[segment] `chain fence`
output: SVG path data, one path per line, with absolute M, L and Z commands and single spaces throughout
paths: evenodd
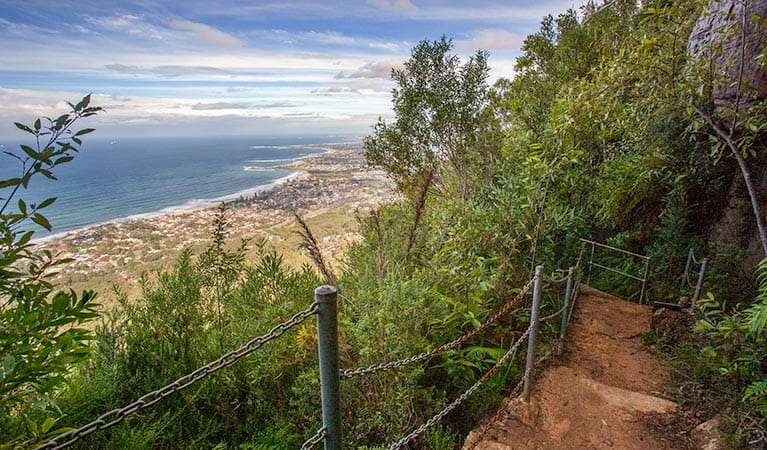
M 184 389 L 202 379 L 224 368 L 232 365 L 270 341 L 280 337 L 292 328 L 302 323 L 317 312 L 318 303 L 314 302 L 306 309 L 294 315 L 288 320 L 273 327 L 265 334 L 249 341 L 238 349 L 229 353 L 157 390 L 147 393 L 132 403 L 122 408 L 115 409 L 103 414 L 93 421 L 77 429 L 61 434 L 44 444 L 34 450 L 55 450 L 65 448 L 92 433 L 112 427 L 120 423 L 127 417 L 151 406 L 165 398 Z
M 341 371 L 342 378 L 349 378 L 360 375 L 364 375 L 377 372 L 396 368 L 423 360 L 437 355 L 464 343 L 473 337 L 483 332 L 491 325 L 496 322 L 514 308 L 523 296 L 527 294 L 535 281 L 531 279 L 514 298 L 510 301 L 497 313 L 479 327 L 464 335 L 457 339 L 442 345 L 426 352 L 398 360 L 355 369 L 346 369 Z
M 504 355 L 499 359 L 493 367 L 487 372 L 473 385 L 439 412 L 420 426 L 404 437 L 388 446 L 388 450 L 394 450 L 402 448 L 406 444 L 420 435 L 429 428 L 438 422 L 475 392 L 480 387 L 504 364 L 505 364 L 512 355 L 516 353 L 521 344 L 528 338 L 534 327 L 532 323 Z
M 338 370 L 337 358 L 333 370 L 337 377 L 348 378 L 396 368 L 430 358 L 460 345 L 486 330 L 517 306 L 522 298 L 534 288 L 534 304 L 530 324 L 509 349 L 477 382 L 424 423 L 397 441 L 389 445 L 388 449 L 400 449 L 422 434 L 456 408 L 491 378 L 508 360 L 514 356 L 524 341 L 528 340 L 528 360 L 523 377 L 512 392 L 518 392 L 525 382 L 529 382 L 534 367 L 543 359 L 547 358 L 551 352 L 534 362 L 534 353 L 536 329 L 538 325 L 563 314 L 567 314 L 562 320 L 563 330 L 572 315 L 577 290 L 580 284 L 579 266 L 570 269 L 567 276 L 557 279 L 544 275 L 540 266 L 536 270 L 536 276 L 529 280 L 505 306 L 477 328 L 452 341 L 425 352 L 402 359 L 355 369 Z M 336 330 L 337 319 L 336 314 L 337 297 L 349 301 L 338 295 L 337 289 L 331 286 L 322 286 L 315 291 L 315 301 L 307 309 L 295 314 L 289 319 L 272 327 L 267 333 L 251 340 L 237 350 L 231 352 L 158 390 L 146 394 L 127 406 L 109 411 L 86 425 L 59 435 L 35 449 L 44 450 L 64 448 L 95 432 L 115 426 L 131 415 L 140 411 L 224 368 L 232 365 L 270 341 L 276 339 L 314 315 L 318 314 L 318 333 L 325 326 L 332 324 L 331 330 Z M 301 446 L 301 450 L 309 450 L 325 440 L 325 447 L 337 448 L 340 444 L 340 422 L 325 422 L 326 412 L 325 395 L 329 392 L 324 380 L 321 381 L 323 400 L 323 426 Z M 541 318 L 537 318 L 542 288 L 540 283 L 544 280 L 554 284 L 567 283 L 564 305 L 558 311 Z M 323 349 L 331 354 L 338 354 L 337 342 L 326 349 L 320 341 L 320 366 L 327 368 L 323 363 Z M 525 384 L 525 394 L 529 396 L 529 389 Z M 573 279 L 574 271 L 578 271 L 577 277 Z M 576 285 L 571 293 L 574 281 Z M 338 409 L 338 403 L 332 407 Z M 572 292 L 573 302 L 569 297 Z M 338 331 L 331 331 L 334 336 Z M 338 388 L 336 380 L 336 396 Z
M 535 363 L 524 372 L 516 385 L 504 399 L 497 409 L 495 413 L 485 424 L 481 426 L 478 432 L 471 435 L 469 441 L 464 444 L 461 450 L 474 450 L 486 434 L 508 409 L 511 402 L 518 398 L 521 392 L 526 377 L 540 368 L 542 363 L 546 361 L 554 352 L 550 351 L 544 355 L 536 359 Z
M 548 275 L 544 274 L 543 278 L 550 283 L 555 284 L 561 284 L 567 281 L 568 277 L 568 275 L 566 274 L 559 278 L 554 278 Z
M 323 441 L 326 435 L 326 428 L 322 427 L 311 437 L 307 441 L 302 444 L 301 450 L 308 450 L 314 448 L 318 444 Z

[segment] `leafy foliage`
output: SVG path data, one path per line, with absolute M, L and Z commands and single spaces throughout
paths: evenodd
M 1 200 L 0 219 L 0 417 L 5 417 L 17 408 L 28 405 L 40 410 L 55 410 L 57 406 L 53 396 L 66 377 L 77 364 L 87 360 L 92 349 L 89 344 L 94 338 L 92 332 L 82 326 L 97 316 L 97 305 L 93 301 L 95 293 L 87 291 L 79 295 L 74 292 L 58 291 L 53 281 L 56 268 L 69 261 L 48 251 L 38 251 L 32 242 L 35 230 L 29 228 L 33 223 L 50 231 L 52 227 L 42 211 L 53 203 L 57 198 L 48 198 L 36 204 L 28 204 L 20 196 L 38 174 L 55 181 L 54 168 L 71 161 L 82 143 L 81 137 L 94 130 L 90 128 L 73 130 L 76 123 L 101 111 L 100 107 L 90 106 L 90 94 L 76 104 L 68 104 L 72 110 L 55 118 L 42 117 L 37 119 L 30 125 L 15 123 L 16 127 L 32 136 L 34 145 L 20 145 L 20 150 L 3 152 L 19 163 L 19 176 L 0 181 Z M 53 433 L 54 418 L 39 423 L 29 422 L 33 436 L 37 438 Z

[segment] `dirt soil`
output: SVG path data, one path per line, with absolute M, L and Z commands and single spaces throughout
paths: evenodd
M 512 401 L 509 407 L 482 437 L 469 438 L 468 442 L 479 440 L 475 448 L 488 450 L 527 449 L 572 449 L 576 448 L 605 449 L 679 449 L 679 441 L 673 442 L 659 435 L 648 421 L 650 416 L 670 415 L 676 410 L 677 404 L 663 398 L 662 385 L 668 378 L 668 373 L 642 343 L 641 333 L 649 331 L 652 312 L 650 307 L 624 301 L 586 286 L 582 286 L 565 342 L 565 349 L 561 356 L 553 358 L 547 369 L 536 379 L 530 406 L 519 400 Z

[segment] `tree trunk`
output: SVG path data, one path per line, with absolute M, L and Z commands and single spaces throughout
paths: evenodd
M 765 257 L 767 255 L 767 226 L 765 223 L 765 218 L 762 212 L 758 196 L 745 160 L 737 146 L 730 135 L 714 121 L 710 114 L 706 113 L 695 105 L 691 105 L 698 115 L 702 117 L 713 129 L 720 138 L 724 140 L 727 145 L 731 150 L 741 171 L 755 216 L 759 237 Z

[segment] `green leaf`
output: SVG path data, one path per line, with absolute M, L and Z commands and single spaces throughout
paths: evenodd
M 80 131 L 76 132 L 74 136 L 81 136 L 92 132 L 96 130 L 93 128 L 85 128 L 87 129 L 78 130 Z
M 7 355 L 7 356 L 3 358 L 3 369 L 6 374 L 12 371 L 12 370 L 15 365 L 15 357 L 12 355 Z
M 23 199 L 19 199 L 18 202 L 18 208 L 21 213 L 25 215 L 27 214 L 27 206 Z
M 53 197 L 46 199 L 37 206 L 37 209 L 42 209 L 52 204 L 56 201 L 57 197 Z
M 54 163 L 54 165 L 57 165 L 69 162 L 73 160 L 75 158 L 72 156 L 65 156 L 58 158 Z
M 36 212 L 32 218 L 33 222 L 34 222 L 49 231 L 51 231 L 52 227 L 48 220 L 42 215 Z
M 10 178 L 12 179 L 0 180 L 0 189 L 7 188 L 5 187 L 15 186 L 21 184 L 22 180 L 21 178 Z
M 16 122 L 13 124 L 19 129 L 23 131 L 28 132 L 32 134 L 34 134 L 34 131 L 29 127 L 23 124 Z
M 29 146 L 25 145 L 20 145 L 21 149 L 31 158 L 35 160 L 40 160 L 42 155 Z
M 35 130 L 40 130 L 41 126 L 41 122 L 40 118 L 37 118 L 34 123 L 34 126 Z
M 90 102 L 91 98 L 91 94 L 88 94 L 76 105 L 74 109 L 77 111 L 79 111 L 86 107 L 87 107 Z
M 46 169 L 39 169 L 38 172 L 42 174 L 48 178 L 52 180 L 57 180 L 57 179 L 52 173 L 52 172 Z
M 57 420 L 51 417 L 47 417 L 41 426 L 41 432 L 45 434 L 54 426 Z

